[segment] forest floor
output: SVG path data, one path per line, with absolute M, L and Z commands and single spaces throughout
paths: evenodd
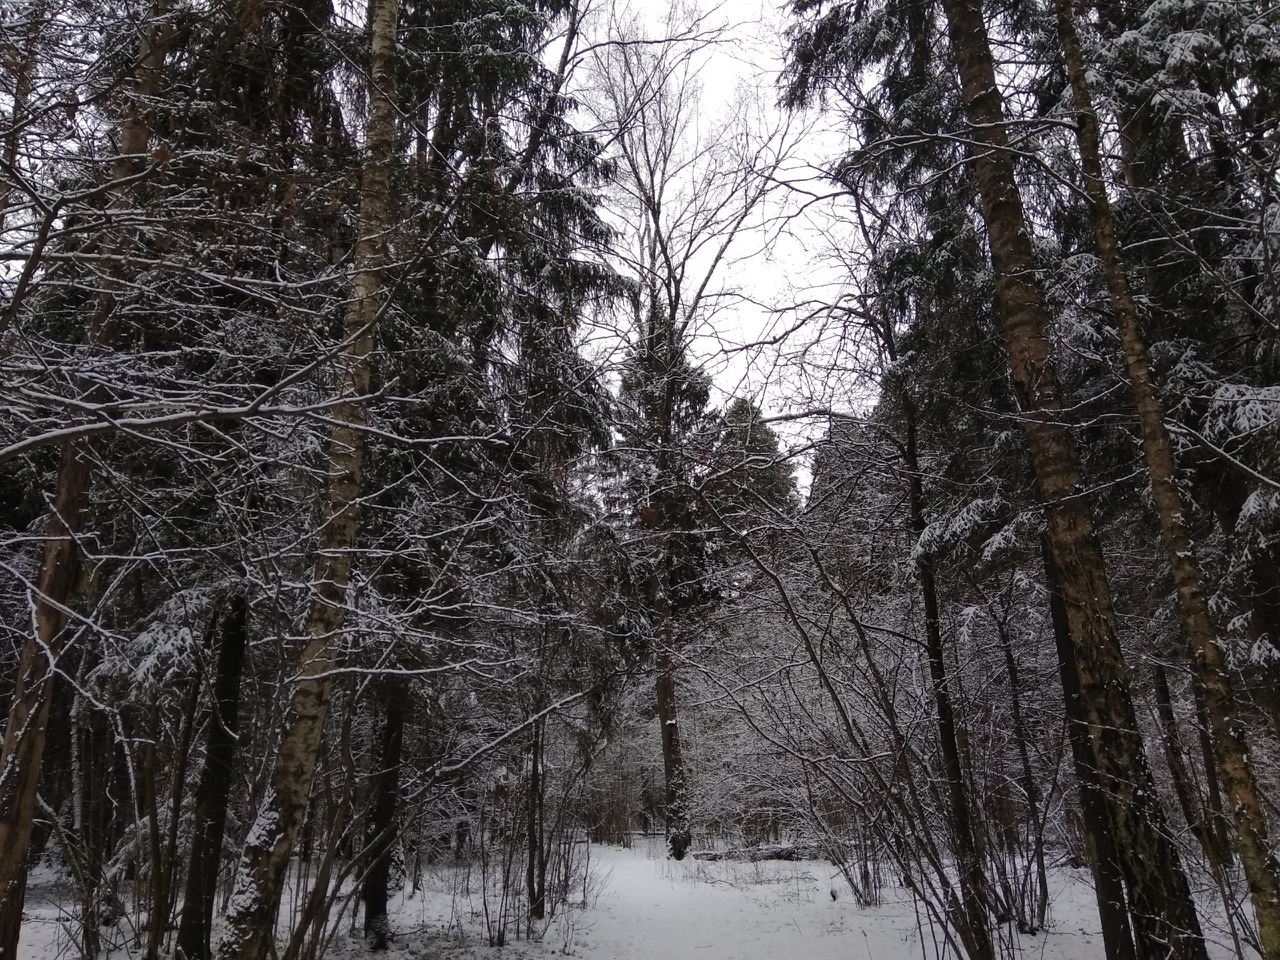
M 639 840 L 632 849 L 592 845 L 587 880 L 575 906 L 559 913 L 533 941 L 510 936 L 504 948 L 489 947 L 482 887 L 476 867 L 434 867 L 417 893 L 397 896 L 391 917 L 396 937 L 385 960 L 547 960 L 558 955 L 589 960 L 929 960 L 942 955 L 926 920 L 918 921 L 915 905 L 906 890 L 896 884 L 886 888 L 883 906 L 859 908 L 836 869 L 822 861 L 744 863 L 687 859 L 679 864 L 664 858 L 661 841 Z M 1002 926 L 1003 956 L 1045 960 L 1102 960 L 1103 952 L 1092 893 L 1083 871 L 1055 870 L 1048 930 L 1026 937 Z M 59 960 L 75 956 L 64 906 L 39 895 L 31 902 L 17 960 Z M 368 960 L 371 956 L 358 931 L 344 924 L 326 954 L 327 960 Z M 1214 960 L 1235 956 L 1224 935 L 1208 921 Z M 137 960 L 138 950 L 112 950 L 110 960 Z M 489 896 L 491 921 L 497 909 Z

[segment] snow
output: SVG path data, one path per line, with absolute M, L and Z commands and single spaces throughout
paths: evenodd
M 561 955 L 590 960 L 927 960 L 940 956 L 941 942 L 902 886 L 888 886 L 883 907 L 858 907 L 836 869 L 824 861 L 770 862 L 701 861 L 690 858 L 678 863 L 665 858 L 662 838 L 637 838 L 634 849 L 591 845 L 588 880 L 577 904 L 549 922 L 539 940 L 509 939 L 505 948 L 488 947 L 477 865 L 447 863 L 429 867 L 418 894 L 403 891 L 393 899 L 390 919 L 395 938 L 386 960 L 544 960 Z M 1001 955 L 1051 960 L 1102 960 L 1104 954 L 1087 870 L 1054 869 L 1048 930 L 1033 936 L 1020 935 L 1005 924 L 996 931 L 1006 946 Z M 66 909 L 37 894 L 38 904 L 30 903 L 17 960 L 48 960 L 73 953 L 66 928 Z M 325 960 L 367 960 L 372 957 L 357 928 L 344 919 Z M 1210 956 L 1216 960 L 1233 954 L 1210 922 Z M 112 952 L 112 960 L 131 960 L 139 951 L 128 946 Z
M 479 894 L 464 895 L 454 867 L 439 872 L 415 899 L 400 898 L 392 924 L 400 932 L 392 949 L 414 957 L 514 957 L 534 959 L 568 955 L 588 960 L 925 960 L 940 956 L 941 937 L 936 938 L 904 887 L 887 887 L 884 906 L 863 908 L 854 903 L 839 872 L 826 861 L 752 863 L 687 859 L 678 863 L 665 858 L 662 839 L 637 839 L 634 849 L 592 845 L 588 903 L 552 921 L 541 942 L 515 941 L 498 950 L 486 947 Z M 999 928 L 999 936 L 1013 943 L 1002 955 L 1054 960 L 1102 960 L 1104 953 L 1088 871 L 1063 868 L 1055 870 L 1050 882 L 1056 893 L 1049 911 L 1049 930 L 1034 936 L 1020 935 L 1006 925 Z M 358 936 L 336 950 L 329 960 L 353 960 L 369 956 Z M 1216 959 L 1232 956 L 1231 949 L 1211 932 L 1210 956 Z M 445 937 L 453 948 L 446 951 L 432 933 Z M 468 914 L 476 925 L 467 930 Z

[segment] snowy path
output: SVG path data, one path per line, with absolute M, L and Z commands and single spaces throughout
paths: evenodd
M 831 901 L 829 869 L 825 864 L 738 864 L 689 861 L 678 864 L 658 859 L 645 851 L 607 848 L 597 852 L 597 861 L 609 877 L 607 890 L 583 920 L 583 931 L 573 939 L 588 960 L 764 960 L 768 958 L 802 957 L 811 960 L 860 960 L 864 957 L 919 955 L 913 920 L 888 907 L 869 915 L 846 900 Z M 915 943 L 904 942 L 904 933 Z

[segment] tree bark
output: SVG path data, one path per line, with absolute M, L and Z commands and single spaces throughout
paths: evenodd
M 374 951 L 388 950 L 390 939 L 388 910 L 391 855 L 396 839 L 395 821 L 399 795 L 399 779 L 405 717 L 405 693 L 403 681 L 397 677 L 387 677 L 383 684 L 386 705 L 378 767 L 373 783 L 373 803 L 368 829 L 369 846 L 365 852 L 370 862 L 363 881 L 361 894 L 365 909 L 363 930 L 365 937 Z
M 299 657 L 298 674 L 272 777 L 241 857 L 227 919 L 227 932 L 218 949 L 220 960 L 264 960 L 274 945 L 274 925 L 286 869 L 306 810 L 333 687 L 333 669 L 338 665 L 347 591 L 356 539 L 358 506 L 365 441 L 363 397 L 368 392 L 375 327 L 382 312 L 383 273 L 389 256 L 387 233 L 391 220 L 391 168 L 396 152 L 395 70 L 398 0 L 371 0 L 367 138 L 360 188 L 359 234 L 354 253 L 356 274 L 343 325 L 347 344 L 340 358 L 337 380 L 340 403 L 333 409 L 325 499 L 325 516 L 307 620 L 308 640 Z
M 79 572 L 80 554 L 77 538 L 82 530 L 92 475 L 92 454 L 86 442 L 64 442 L 32 606 L 34 610 L 34 629 L 21 651 L 0 757 L 0 919 L 15 915 L 3 905 L 6 897 L 23 895 L 16 876 L 25 868 L 59 656 L 70 603 Z M 145 104 L 157 94 L 170 35 L 164 22 L 169 0 L 153 0 L 149 21 L 142 30 L 131 110 L 121 128 L 119 153 L 112 166 L 112 179 L 120 182 L 137 172 L 139 157 L 145 153 L 150 139 L 150 115 Z M 110 340 L 115 301 L 110 291 L 100 295 L 85 335 L 90 348 L 105 346 Z M 0 960 L 11 960 L 16 954 L 19 930 L 6 927 L 0 930 Z M 112 197 L 115 203 L 126 202 L 129 190 L 123 188 Z M 83 396 L 93 390 L 88 384 L 77 384 Z
M 668 845 L 671 856 L 678 861 L 683 859 L 691 842 L 685 799 L 685 774 L 677 712 L 677 696 L 676 673 L 672 648 L 672 628 L 668 612 L 664 620 L 656 663 L 657 674 L 655 688 L 658 718 L 660 725 L 666 787 L 666 828 Z
M 1082 489 L 1078 459 L 1069 432 L 1060 421 L 1063 402 L 1047 334 L 1048 317 L 1036 279 L 1034 253 L 1013 164 L 994 63 L 979 0 L 943 0 L 970 131 L 970 151 L 990 243 L 995 279 L 1024 433 L 1035 471 L 1038 495 L 1047 512 L 1047 535 L 1066 609 L 1076 677 L 1063 679 L 1077 684 L 1089 731 L 1089 750 L 1124 874 L 1139 956 L 1205 960 L 1205 944 L 1178 851 L 1169 838 L 1134 713 L 1102 551 Z
M 1107 960 L 1136 960 L 1136 951 L 1130 925 L 1122 872 L 1117 858 L 1106 809 L 1092 762 L 1087 717 L 1080 700 L 1072 641 L 1066 608 L 1062 598 L 1057 571 L 1046 538 L 1042 546 L 1051 621 L 1063 684 L 1068 737 L 1072 752 L 1079 789 L 1087 850 L 1093 875 L 1105 952 Z
M 1271 854 L 1267 828 L 1236 705 L 1232 683 L 1210 614 L 1201 572 L 1176 484 L 1176 466 L 1161 403 L 1153 377 L 1147 347 L 1116 232 L 1102 168 L 1099 131 L 1070 0 L 1055 0 L 1059 32 L 1065 53 L 1075 106 L 1076 130 L 1085 189 L 1090 201 L 1094 230 L 1137 409 L 1143 449 L 1164 544 L 1177 593 L 1182 626 L 1189 644 L 1212 730 L 1218 768 L 1234 818 L 1240 856 L 1257 919 L 1259 939 L 1265 957 L 1280 960 L 1280 869 Z
M 247 643 L 247 603 L 242 595 L 233 599 L 222 625 L 214 683 L 214 703 L 204 765 L 195 796 L 188 869 L 175 953 L 179 960 L 210 960 L 210 934 L 213 918 L 219 865 L 231 786 L 237 738 L 241 679 Z

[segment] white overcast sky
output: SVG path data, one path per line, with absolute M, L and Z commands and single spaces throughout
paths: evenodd
M 752 228 L 740 234 L 715 285 L 742 295 L 735 308 L 720 310 L 704 324 L 691 346 L 695 356 L 713 375 L 720 405 L 733 396 L 749 396 L 771 416 L 785 416 L 823 405 L 845 412 L 864 410 L 873 393 L 868 384 L 829 382 L 818 360 L 826 351 L 814 348 L 810 365 L 779 361 L 779 349 L 758 344 L 795 325 L 798 315 L 787 307 L 830 290 L 841 278 L 828 264 L 827 243 L 820 228 L 829 228 L 833 211 L 831 204 L 814 205 L 802 216 L 793 216 L 799 205 L 797 195 L 780 189 L 763 204 Z M 764 123 L 782 118 L 776 106 L 788 13 L 780 0 L 683 0 L 695 3 L 710 25 L 725 28 L 720 41 L 705 47 L 700 76 L 702 95 L 700 110 L 714 123 L 744 90 L 755 89 L 767 113 Z M 793 118 L 793 129 L 805 129 L 780 177 L 812 192 L 828 192 L 831 185 L 819 181 L 818 167 L 840 150 L 840 137 L 817 116 Z M 775 425 L 786 441 L 798 447 L 825 434 L 827 423 L 824 417 Z M 670 9 L 670 0 L 632 0 L 629 7 L 652 25 L 658 35 Z M 803 331 L 786 342 L 791 351 L 797 351 L 809 331 Z

